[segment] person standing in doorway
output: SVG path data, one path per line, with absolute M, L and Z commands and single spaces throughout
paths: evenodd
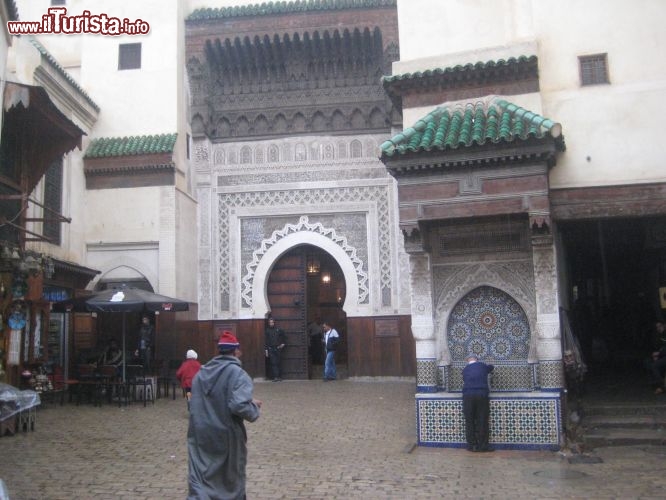
M 152 349 L 154 338 L 154 327 L 150 322 L 150 318 L 146 315 L 142 315 L 142 321 L 139 333 L 139 343 L 138 348 L 135 354 L 138 356 L 146 374 L 150 374 L 151 365 Z
M 322 339 L 323 329 L 319 322 L 319 318 L 313 318 L 308 325 L 308 333 L 310 350 L 311 360 L 312 364 L 317 365 L 323 364 L 323 360 Z
M 237 339 L 230 331 L 224 331 L 218 342 L 219 355 L 200 368 L 193 380 L 187 441 L 188 451 L 188 499 L 245 499 L 246 490 L 247 436 L 244 421 L 254 422 L 259 418 L 262 401 L 253 398 L 253 383 L 250 377 L 241 366 L 240 358 L 242 353 Z
M 650 373 L 654 384 L 654 392 L 656 395 L 663 394 L 666 390 L 664 382 L 664 378 L 666 373 L 666 329 L 663 321 L 657 321 L 655 324 L 656 338 L 655 337 L 656 343 L 661 346 L 651 353 L 651 361 L 649 364 Z
M 335 361 L 335 355 L 340 339 L 338 332 L 334 329 L 331 326 L 328 322 L 323 322 L 322 327 L 323 327 L 324 335 L 323 339 L 324 349 L 326 354 L 324 368 L 324 376 L 323 380 L 326 381 L 336 380 L 337 376 L 337 373 Z
M 490 452 L 495 450 L 488 445 L 489 433 L 489 415 L 490 411 L 488 375 L 493 371 L 495 366 L 481 362 L 476 354 L 471 354 L 466 357 L 467 364 L 462 372 L 463 382 L 463 411 L 465 422 L 465 432 L 468 451 L 479 452 Z
M 286 345 L 286 336 L 283 330 L 276 326 L 274 318 L 270 317 L 268 326 L 265 331 L 265 356 L 269 359 L 271 375 L 273 382 L 278 382 L 282 380 L 281 373 L 281 353 Z

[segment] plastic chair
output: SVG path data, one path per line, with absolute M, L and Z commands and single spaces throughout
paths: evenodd
M 77 407 L 80 403 L 82 395 L 87 395 L 89 400 L 91 400 L 96 407 L 99 402 L 99 391 L 100 387 L 99 384 L 100 380 L 96 371 L 96 366 L 89 364 L 79 364 L 77 367 L 78 378 L 77 389 Z
M 128 403 L 127 390 L 126 384 L 123 383 L 118 373 L 118 367 L 114 365 L 104 365 L 99 368 L 100 385 L 105 388 L 107 396 L 107 400 L 110 404 L 113 400 L 114 392 L 118 400 L 118 406 L 120 407 L 123 401 L 127 404 Z
M 159 385 L 158 392 L 161 396 L 161 389 L 164 388 L 165 396 L 169 397 L 169 385 L 172 389 L 172 399 L 176 400 L 176 391 L 180 383 L 176 377 L 176 373 L 182 362 L 182 360 L 172 360 L 169 361 L 164 375 L 158 378 L 158 383 Z
M 126 372 L 128 396 L 130 393 L 134 401 L 137 397 L 137 390 L 140 389 L 144 407 L 147 405 L 147 401 L 150 400 L 153 405 L 154 403 L 153 384 L 153 377 L 146 377 L 144 366 L 142 365 L 126 365 Z

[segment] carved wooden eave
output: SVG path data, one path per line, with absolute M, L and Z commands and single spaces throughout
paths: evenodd
M 186 22 L 187 38 L 187 64 L 192 92 L 192 132 L 194 137 L 206 137 L 215 142 L 235 141 L 243 138 L 260 139 L 290 135 L 360 133 L 388 133 L 395 120 L 395 112 L 381 85 L 381 76 L 390 72 L 391 65 L 398 57 L 397 14 L 395 5 L 382 5 L 374 7 L 285 13 L 279 11 L 266 15 L 208 19 L 191 19 Z

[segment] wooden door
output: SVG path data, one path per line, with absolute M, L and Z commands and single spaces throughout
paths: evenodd
M 305 254 L 304 247 L 297 247 L 280 258 L 273 268 L 268 279 L 267 290 L 267 295 L 272 317 L 275 319 L 276 325 L 285 331 L 287 339 L 287 345 L 282 354 L 282 374 L 284 379 L 308 379 L 309 370 L 308 343 L 309 339 L 306 333 L 306 283 Z

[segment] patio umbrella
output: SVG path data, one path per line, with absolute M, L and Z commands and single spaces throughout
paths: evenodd
M 126 312 L 172 312 L 189 310 L 189 303 L 182 300 L 131 287 L 123 286 L 122 287 L 104 290 L 88 296 L 75 298 L 53 303 L 52 309 L 57 312 L 101 312 L 122 313 L 122 349 L 123 353 L 122 368 L 123 382 L 126 378 Z

